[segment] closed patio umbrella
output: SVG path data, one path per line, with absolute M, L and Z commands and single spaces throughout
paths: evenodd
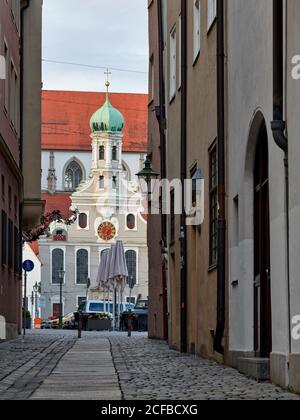
M 109 282 L 109 270 L 111 255 L 111 249 L 107 249 L 102 252 L 101 256 L 101 260 L 99 266 L 97 277 L 97 284 L 98 282 L 100 288 L 104 293 L 108 293 L 108 303 L 107 312 L 109 312 L 109 294 L 111 290 L 111 286 Z
M 110 282 L 114 289 L 114 321 L 116 318 L 116 295 L 119 291 L 119 317 L 121 310 L 121 298 L 122 292 L 125 286 L 128 276 L 128 272 L 125 255 L 123 243 L 122 241 L 117 241 L 115 245 L 112 246 L 111 251 L 111 255 L 109 267 L 109 271 L 108 275 L 110 280 Z

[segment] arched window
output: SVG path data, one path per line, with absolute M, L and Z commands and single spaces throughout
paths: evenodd
M 65 178 L 65 190 L 68 191 L 75 191 L 78 187 L 83 179 L 83 173 L 82 169 L 79 164 L 76 160 L 72 160 L 68 165 L 65 171 L 64 180 Z
M 54 249 L 52 253 L 52 283 L 55 284 L 60 284 L 62 275 L 61 273 L 64 269 L 64 251 L 61 249 Z
M 86 229 L 88 225 L 88 218 L 86 213 L 80 213 L 79 218 L 79 222 L 78 220 L 79 226 L 82 229 Z
M 87 284 L 88 276 L 88 258 L 89 260 L 88 251 L 83 249 L 82 249 L 77 251 L 76 260 L 76 283 L 82 285 L 83 285 Z
M 132 214 L 128 214 L 126 220 L 127 229 L 131 230 L 135 229 L 136 225 L 136 219 L 134 215 Z
M 105 160 L 105 148 L 104 146 L 100 146 L 99 149 L 99 160 L 101 161 Z
M 137 255 L 136 251 L 130 250 L 128 252 L 127 250 L 125 254 L 127 266 L 129 279 L 133 278 L 134 284 L 136 284 L 137 280 Z
M 118 160 L 117 157 L 117 147 L 115 146 L 113 146 L 112 151 L 112 159 L 113 161 L 117 161 Z

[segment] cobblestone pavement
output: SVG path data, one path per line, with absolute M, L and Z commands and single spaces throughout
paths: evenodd
M 300 397 L 287 392 L 269 383 L 259 383 L 240 374 L 236 370 L 216 364 L 212 361 L 170 350 L 164 342 L 149 340 L 145 334 L 136 333 L 129 339 L 125 333 L 83 333 L 82 341 L 76 341 L 77 332 L 41 331 L 28 335 L 24 343 L 20 339 L 0 344 L 0 399 L 54 399 L 54 389 L 59 385 L 60 391 L 65 392 L 64 399 L 92 399 L 85 386 L 94 387 L 95 391 L 93 398 L 101 400 L 105 396 L 106 401 L 115 398 L 119 391 L 118 383 L 122 393 L 121 397 L 125 400 L 220 400 L 229 399 L 238 400 L 242 399 L 253 400 L 259 399 L 276 400 L 300 400 Z M 78 358 L 83 352 L 90 355 L 85 377 L 85 368 Z M 76 386 L 71 390 L 70 380 L 72 376 L 81 376 Z M 106 359 L 99 360 L 101 351 L 106 353 Z M 101 375 L 106 378 L 107 387 L 100 381 Z M 116 370 L 118 377 L 112 380 L 111 373 Z M 91 370 L 96 362 L 96 368 L 92 379 Z M 111 386 L 111 398 L 106 393 Z M 112 362 L 109 354 L 110 350 L 113 358 Z
M 51 333 L 46 335 L 40 334 L 28 334 L 23 342 L 21 338 L 0 344 L 0 400 L 23 400 L 28 399 L 33 392 L 37 389 L 53 370 L 61 358 L 75 343 L 74 336 L 68 335 Z
M 123 337 L 110 337 L 114 362 L 118 373 L 122 391 L 125 400 L 216 400 L 294 400 L 300 400 L 300 398 L 268 383 L 259 383 L 240 374 L 236 370 L 222 366 L 211 361 L 190 355 L 184 355 L 169 349 L 165 343 L 149 340 L 144 336 L 134 337 L 130 339 Z

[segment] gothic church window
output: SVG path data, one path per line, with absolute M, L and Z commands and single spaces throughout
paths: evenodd
M 78 163 L 74 160 L 73 161 L 69 163 L 65 171 L 65 177 L 64 175 L 65 185 L 65 190 L 68 191 L 75 191 L 78 187 L 83 179 L 83 173 L 82 169 Z

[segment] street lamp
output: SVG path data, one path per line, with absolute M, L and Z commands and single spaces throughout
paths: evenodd
M 35 318 L 38 318 L 39 315 L 38 310 L 38 295 L 40 288 L 39 283 L 38 285 L 37 281 L 33 287 L 34 294 L 35 298 Z
M 62 294 L 62 288 L 64 280 L 65 272 L 62 268 L 60 271 L 59 269 L 60 291 L 60 306 L 59 323 L 59 329 L 62 329 L 63 323 L 63 312 L 62 307 L 63 309 Z
M 144 165 L 144 168 L 138 173 L 136 175 L 140 181 L 141 180 L 142 180 L 146 182 L 147 188 L 147 193 L 150 194 L 151 192 L 151 188 L 150 190 L 151 185 L 150 185 L 153 180 L 157 180 L 159 176 L 160 175 L 153 170 L 149 154 L 146 158 Z

